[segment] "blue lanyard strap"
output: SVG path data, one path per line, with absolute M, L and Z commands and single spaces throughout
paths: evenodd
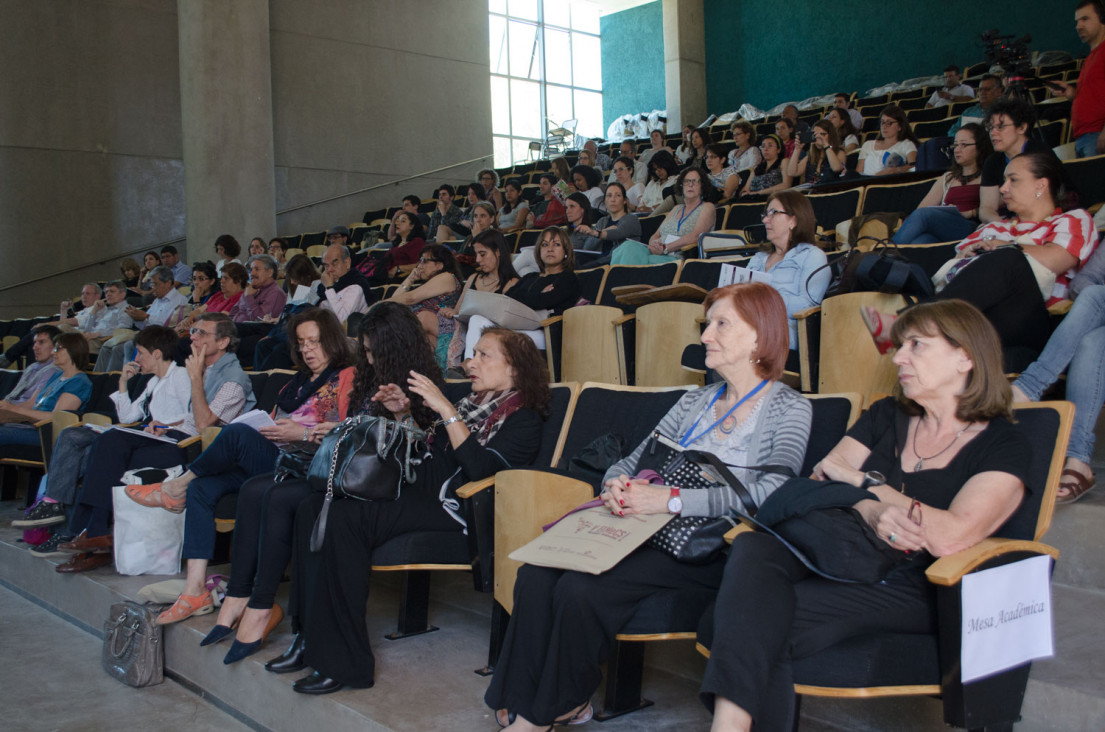
M 692 436 L 695 430 L 705 414 L 711 411 L 715 403 L 725 391 L 727 387 L 720 389 L 703 412 L 679 442 L 682 447 L 686 447 L 696 442 L 717 427 L 736 411 L 741 405 L 754 396 L 769 382 L 765 379 L 745 395 L 719 419 L 701 432 L 696 436 Z
M 702 205 L 701 199 L 698 204 L 688 213 L 686 209 L 686 204 L 684 204 L 683 209 L 683 215 L 678 219 L 677 226 L 677 234 L 681 229 L 682 223 L 688 218 L 690 214 L 694 212 L 698 207 Z

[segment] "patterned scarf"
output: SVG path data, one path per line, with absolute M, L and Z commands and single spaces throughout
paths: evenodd
M 486 392 L 482 394 L 471 394 L 460 401 L 456 406 L 458 413 L 467 426 L 474 432 L 477 440 L 482 445 L 486 445 L 498 431 L 507 418 L 523 406 L 522 395 L 516 389 L 500 392 Z

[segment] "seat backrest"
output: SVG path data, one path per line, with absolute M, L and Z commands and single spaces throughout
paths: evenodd
M 823 227 L 831 229 L 841 222 L 848 220 L 857 215 L 862 196 L 862 189 L 858 187 L 833 193 L 809 194 L 807 198 L 813 208 L 817 224 Z
M 625 441 L 626 454 L 630 453 L 653 430 L 660 420 L 688 390 L 682 387 L 657 388 L 620 386 L 614 384 L 589 382 L 583 384 L 575 403 L 556 467 L 564 468 L 569 460 L 596 438 L 607 433 L 618 433 Z
M 698 257 L 704 260 L 723 253 L 728 254 L 737 253 L 741 254 L 754 253 L 759 248 L 750 244 L 742 233 L 713 231 L 704 233 L 699 236 L 698 247 Z
M 1016 404 L 1014 415 L 1018 427 L 1033 447 L 1024 501 L 1012 517 L 995 533 L 999 536 L 1018 539 L 1041 539 L 1049 528 L 1059 481 L 1064 466 L 1074 412 L 1074 404 L 1063 401 Z
M 862 394 L 866 404 L 874 395 L 891 393 L 897 381 L 897 370 L 889 354 L 879 354 L 860 314 L 861 307 L 871 306 L 886 314 L 897 312 L 906 305 L 905 299 L 901 295 L 872 292 L 856 292 L 826 298 L 821 305 L 821 323 L 818 391 L 822 393 L 855 392 Z
M 612 289 L 622 286 L 644 284 L 655 286 L 660 286 L 673 284 L 678 273 L 680 261 L 672 261 L 667 263 L 648 265 L 614 265 L 610 267 L 600 297 L 598 304 L 607 306 L 626 308 L 618 303 Z
M 943 243 L 898 245 L 899 251 L 911 262 L 921 265 L 927 275 L 931 277 L 936 274 L 940 267 L 955 256 L 955 245 L 959 242 L 941 242 Z
M 0 370 L 0 396 L 6 397 L 16 385 L 21 377 L 22 371 L 6 369 Z
M 699 342 L 701 332 L 700 321 L 703 317 L 702 304 L 684 302 L 664 301 L 645 305 L 637 309 L 635 327 L 635 385 L 647 387 L 689 385 L 700 386 L 704 384 L 704 374 L 688 371 L 681 366 L 681 355 L 685 346 Z
M 576 274 L 581 290 L 580 297 L 591 303 L 596 304 L 610 267 L 605 265 L 599 267 L 577 270 Z
M 285 370 L 272 370 L 268 372 L 268 377 L 265 381 L 261 393 L 254 392 L 257 403 L 256 408 L 270 413 L 275 406 L 280 392 L 284 387 L 295 375 L 295 371 Z
M 697 285 L 708 291 L 717 287 L 722 265 L 721 261 L 710 261 L 698 259 L 685 260 L 679 274 L 678 282 Z
M 811 402 L 813 410 L 810 435 L 802 467 L 799 476 L 810 476 L 815 465 L 823 459 L 845 435 L 847 431 L 858 417 L 862 406 L 862 397 L 858 392 L 834 394 L 813 394 L 805 395 Z
M 623 312 L 618 308 L 599 305 L 589 305 L 569 308 L 564 312 L 560 354 L 560 380 L 582 382 L 592 380 L 610 383 L 622 383 L 621 360 L 619 356 L 615 322 L 624 316 Z
M 914 211 L 932 186 L 932 179 L 928 178 L 923 180 L 907 183 L 866 186 L 863 200 L 861 213 L 865 214 L 875 212 L 893 212 L 908 213 Z
M 1079 197 L 1079 206 L 1086 208 L 1097 203 L 1105 202 L 1105 155 L 1098 155 L 1092 157 L 1066 161 L 1063 164 L 1064 172 L 1071 182 Z
M 742 229 L 762 223 L 762 214 L 765 207 L 762 201 L 751 203 L 735 203 L 729 206 L 729 210 L 724 223 L 724 229 Z

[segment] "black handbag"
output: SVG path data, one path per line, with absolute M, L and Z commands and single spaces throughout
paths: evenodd
M 306 477 L 310 466 L 318 450 L 318 446 L 311 442 L 295 441 L 280 448 L 274 465 L 274 482 L 281 482 L 286 480 L 301 479 Z
M 367 501 L 390 501 L 400 498 L 402 482 L 413 482 L 415 478 L 414 466 L 421 462 L 421 457 L 412 456 L 416 445 L 425 442 L 426 432 L 417 427 L 410 418 L 400 422 L 383 417 L 363 415 L 346 419 L 325 436 L 308 469 L 307 478 L 310 489 L 326 493 L 323 506 L 311 534 L 310 551 L 319 551 L 323 543 L 329 509 L 334 498 L 351 498 Z
M 644 454 L 638 462 L 638 476 L 645 471 L 653 470 L 664 484 L 689 489 L 709 488 L 727 485 L 734 490 L 746 515 L 755 516 L 757 507 L 749 491 L 718 457 L 708 452 L 685 448 L 654 430 Z M 737 524 L 733 517 L 691 517 L 677 516 L 672 519 L 646 542 L 646 546 L 665 552 L 679 561 L 694 564 L 704 564 L 714 559 L 725 547 L 724 535 Z M 783 465 L 748 466 L 743 469 L 782 474 L 793 477 L 793 471 Z
M 810 280 L 824 267 L 831 267 L 833 277 L 824 297 L 854 292 L 873 291 L 893 294 L 900 293 L 908 299 L 928 299 L 936 293 L 933 284 L 921 265 L 909 261 L 891 239 L 879 240 L 868 252 L 853 248 L 834 264 L 827 264 L 812 273 L 806 280 L 807 295 Z
M 907 553 L 892 547 L 882 540 L 853 507 L 860 500 L 878 498 L 866 490 L 838 481 L 818 481 L 808 478 L 795 478 L 786 482 L 766 499 L 753 523 L 782 541 L 792 553 L 810 569 L 821 576 L 837 581 L 870 584 L 879 582 L 895 569 L 928 556 L 926 552 Z
M 163 681 L 164 656 L 162 627 L 156 623 L 156 615 L 143 605 L 130 601 L 112 604 L 109 617 L 104 626 L 104 640 L 102 652 L 102 664 L 105 671 L 114 678 L 130 686 L 141 687 L 159 684 Z

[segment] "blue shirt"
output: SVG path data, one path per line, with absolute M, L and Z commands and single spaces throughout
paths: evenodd
M 60 370 L 46 383 L 35 402 L 34 409 L 40 411 L 53 411 L 60 396 L 67 393 L 73 394 L 80 399 L 80 408 L 84 407 L 91 395 L 92 389 L 92 383 L 89 377 L 83 373 L 79 373 L 67 379 L 62 377 Z
M 789 249 L 781 260 L 769 272 L 772 278 L 771 284 L 783 298 L 787 312 L 789 329 L 789 348 L 797 351 L 797 323 L 793 316 L 795 312 L 820 304 L 831 279 L 831 269 L 823 266 L 828 262 L 825 253 L 813 244 L 801 243 Z M 747 263 L 747 269 L 764 272 L 768 253 L 760 251 Z

